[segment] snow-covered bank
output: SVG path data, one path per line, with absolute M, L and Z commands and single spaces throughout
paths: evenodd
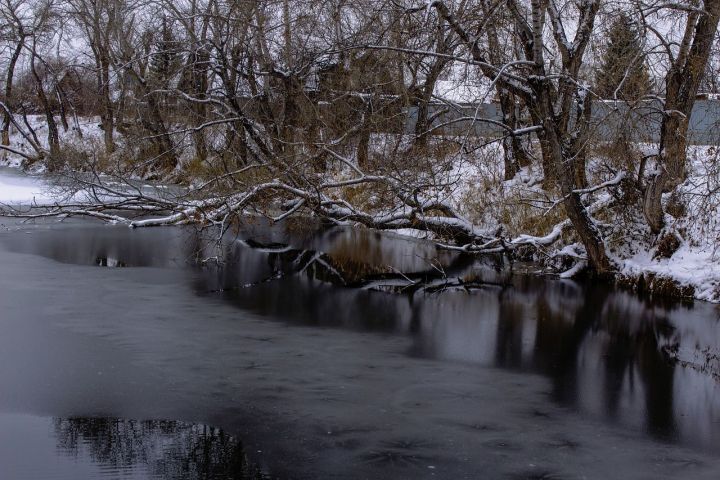
M 652 274 L 660 278 L 672 280 L 682 289 L 692 288 L 694 298 L 720 303 L 720 153 L 716 146 L 693 146 L 688 148 L 688 177 L 674 195 L 666 194 L 664 200 L 667 213 L 665 220 L 666 228 L 651 248 L 634 252 L 616 258 L 623 274 L 633 276 Z M 677 239 L 676 249 L 668 259 L 658 255 L 663 235 L 669 235 Z M 653 150 L 653 146 L 640 146 L 650 154 Z
M 640 252 L 627 259 L 621 259 L 622 274 L 635 277 L 642 275 L 653 274 L 660 277 L 673 280 L 681 287 L 693 287 L 693 298 L 720 303 L 720 259 L 714 247 L 707 245 L 695 247 L 684 244 L 669 259 L 653 259 L 649 252 Z
M 691 146 L 688 152 L 688 178 L 673 198 L 667 194 L 664 200 L 667 209 L 674 214 L 666 217 L 667 230 L 657 237 L 650 234 L 638 205 L 619 203 L 613 206 L 617 198 L 624 199 L 629 187 L 619 183 L 627 177 L 629 181 L 637 176 L 636 172 L 624 173 L 628 163 L 613 164 L 607 158 L 589 158 L 588 170 L 591 186 L 612 185 L 616 191 L 611 193 L 609 188 L 601 189 L 586 195 L 586 204 L 606 205 L 591 212 L 604 233 L 610 256 L 616 267 L 621 284 L 636 286 L 652 278 L 658 288 L 655 293 L 682 295 L 720 304 L 720 165 L 718 148 L 713 146 Z M 584 249 L 567 226 L 558 195 L 542 188 L 542 170 L 537 166 L 526 167 L 510 181 L 503 181 L 502 149 L 496 144 L 477 149 L 472 156 L 459 155 L 442 183 L 449 186 L 444 192 L 438 192 L 438 200 L 450 202 L 482 229 L 497 229 L 502 225 L 502 235 L 508 239 L 533 238 L 537 248 L 534 259 L 564 277 L 580 273 L 586 265 Z M 678 240 L 677 248 L 667 259 L 658 253 L 663 235 L 674 235 Z M 638 150 L 646 155 L 657 149 L 657 145 L 635 145 Z M 418 231 L 397 231 L 418 238 Z

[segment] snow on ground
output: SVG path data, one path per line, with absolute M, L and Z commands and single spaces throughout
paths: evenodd
M 99 123 L 99 119 L 95 117 L 86 117 L 88 118 L 68 119 L 70 123 L 67 132 L 59 125 L 60 144 L 73 146 L 79 150 L 91 148 L 95 148 L 95 144 L 101 140 L 103 133 Z M 39 142 L 44 148 L 48 148 L 47 137 L 47 123 L 44 115 L 27 115 L 27 122 L 35 133 Z M 34 150 L 13 124 L 10 129 L 10 146 L 14 149 L 30 155 L 35 155 Z M 20 156 L 6 151 L 0 151 L 0 166 L 15 167 L 21 167 L 24 159 Z M 29 133 L 22 117 L 16 115 L 16 121 Z M 60 118 L 55 118 L 58 123 Z
M 695 297 L 702 300 L 720 302 L 720 252 L 716 252 L 714 248 L 709 245 L 694 247 L 684 244 L 678 250 L 670 259 L 653 259 L 651 252 L 640 252 L 630 258 L 621 261 L 623 273 L 630 275 L 637 275 L 648 272 L 671 278 L 683 285 L 692 285 L 695 289 Z
M 11 168 L 0 168 L 0 203 L 19 205 L 27 205 L 35 203 L 44 203 L 53 202 L 53 198 L 49 191 L 49 185 L 40 178 L 23 175 L 18 171 Z
M 669 259 L 651 259 L 647 254 L 644 258 L 639 254 L 627 259 L 626 265 L 629 270 L 641 267 L 646 271 L 657 273 L 673 278 L 683 285 L 692 285 L 695 289 L 695 297 L 701 299 L 720 303 L 720 153 L 716 146 L 693 146 L 688 148 L 688 180 L 677 189 L 686 209 L 685 215 L 675 220 L 666 214 L 666 223 L 671 230 L 678 232 L 683 239 L 681 246 Z M 666 202 L 670 200 L 666 194 Z

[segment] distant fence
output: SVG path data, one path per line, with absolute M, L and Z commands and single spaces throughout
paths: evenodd
M 596 138 L 603 141 L 613 140 L 621 133 L 632 141 L 652 143 L 659 141 L 662 116 L 662 103 L 658 101 L 651 101 L 630 107 L 624 102 L 595 101 L 592 106 L 592 129 Z M 467 135 L 479 137 L 499 137 L 507 132 L 497 123 L 502 123 L 502 114 L 499 104 L 493 103 L 476 104 L 462 104 L 452 108 L 444 105 L 435 104 L 430 107 L 430 115 L 438 114 L 432 125 L 434 134 L 459 135 Z M 688 143 L 696 145 L 720 145 L 720 100 L 697 99 L 690 118 Z M 407 133 L 413 133 L 417 120 L 417 108 L 409 108 L 405 129 Z

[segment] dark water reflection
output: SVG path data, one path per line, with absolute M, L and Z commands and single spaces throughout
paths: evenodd
M 258 480 L 264 478 L 257 468 L 247 462 L 241 443 L 220 429 L 204 425 L 173 421 L 139 421 L 114 418 L 45 418 L 26 415 L 0 414 L 0 457 L 2 461 L 0 473 L 4 479 L 39 479 L 48 478 L 80 480 L 102 478 L 121 478 L 131 480 L 222 479 Z M 50 456 L 52 461 L 43 461 Z
M 499 259 L 471 259 L 452 254 L 439 254 L 427 244 L 364 231 L 338 228 L 319 234 L 308 228 L 270 229 L 259 223 L 245 226 L 239 238 L 260 240 L 266 248 L 248 248 L 246 242 L 226 241 L 222 248 L 222 266 L 209 261 L 204 268 L 188 268 L 188 262 L 214 257 L 219 252 L 196 232 L 162 229 L 133 231 L 123 228 L 81 225 L 42 227 L 0 235 L 0 244 L 8 250 L 45 256 L 67 264 L 168 268 L 204 302 L 220 301 L 237 311 L 281 325 L 306 328 L 309 337 L 329 330 L 344 333 L 352 344 L 355 332 L 371 335 L 368 344 L 403 340 L 402 359 L 387 351 L 367 358 L 343 358 L 348 347 L 340 343 L 322 354 L 328 363 L 314 363 L 307 379 L 290 376 L 302 373 L 264 368 L 263 357 L 253 357 L 252 372 L 243 373 L 238 388 L 262 391 L 261 400 L 290 411 L 305 400 L 293 389 L 304 386 L 335 421 L 348 412 L 324 403 L 344 398 L 312 383 L 319 377 L 339 378 L 363 389 L 361 397 L 379 395 L 406 382 L 402 369 L 416 361 L 441 362 L 434 369 L 453 372 L 443 393 L 416 385 L 398 393 L 398 410 L 417 414 L 435 427 L 440 424 L 491 435 L 475 452 L 495 450 L 512 442 L 498 434 L 503 423 L 521 422 L 534 426 L 559 416 L 555 408 L 576 413 L 609 428 L 638 433 L 654 441 L 696 449 L 716 457 L 720 452 L 720 386 L 710 373 L 718 368 L 705 353 L 720 351 L 720 323 L 715 305 L 655 301 L 603 286 L 512 273 Z M 485 287 L 468 292 L 457 290 L 438 293 L 393 294 L 358 288 L 341 288 L 316 278 L 324 276 L 298 266 L 296 252 L 284 251 L 284 244 L 301 249 L 327 253 L 335 266 L 359 273 L 437 271 L 439 266 L 449 275 L 473 276 L 490 282 Z M 359 439 L 331 446 L 355 452 L 364 468 L 404 468 L 441 462 L 434 454 L 444 450 L 431 441 L 409 436 L 375 441 L 375 447 L 361 448 Z M 454 411 L 452 420 L 443 416 L 455 402 L 478 402 L 481 394 L 467 386 L 469 371 L 497 383 L 486 388 L 498 390 L 479 406 L 489 411 L 516 403 L 523 408 L 520 417 L 475 423 L 473 411 Z M 554 407 L 545 406 L 541 397 L 530 402 L 512 396 L 516 382 L 534 382 L 537 376 L 550 384 L 545 394 Z M 281 357 L 294 349 L 284 339 L 239 331 L 226 331 L 267 343 L 260 352 Z M 375 414 L 354 412 L 345 431 L 367 431 L 364 442 L 377 433 Z M 240 340 L 205 347 L 222 351 L 227 362 L 252 349 Z M 577 451 L 577 440 L 564 437 L 540 444 Z M 366 379 L 370 368 L 384 371 L 380 387 Z M 328 446 L 312 434 L 302 433 L 303 442 Z M 670 362 L 668 352 L 676 353 L 685 363 Z M 230 385 L 217 391 L 231 395 Z M 707 366 L 704 372 L 686 365 Z M 506 372 L 498 377 L 486 370 Z
M 718 349 L 720 325 L 714 307 L 708 305 L 660 307 L 627 293 L 612 290 L 604 286 L 580 285 L 548 279 L 516 276 L 512 288 L 490 288 L 470 293 L 456 292 L 408 297 L 364 291 L 340 291 L 303 278 L 296 278 L 223 293 L 226 302 L 262 315 L 304 325 L 341 327 L 407 335 L 413 339 L 407 354 L 413 357 L 464 362 L 544 375 L 552 381 L 552 400 L 611 422 L 642 428 L 657 439 L 682 441 L 720 452 L 720 389 L 712 375 L 674 364 L 665 352 L 676 348 L 701 363 L 703 349 Z M 199 292 L 214 287 L 212 281 L 204 278 L 195 285 Z M 224 285 L 233 284 L 228 278 L 223 278 Z

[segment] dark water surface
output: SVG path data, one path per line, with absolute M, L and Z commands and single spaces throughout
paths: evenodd
M 244 228 L 243 236 L 262 241 L 266 248 L 254 249 L 232 241 L 224 247 L 224 267 L 190 268 L 187 262 L 217 254 L 194 232 L 171 228 L 139 230 L 82 223 L 22 225 L 2 220 L 0 238 L 0 478 L 97 478 L 102 471 L 110 478 L 246 478 L 256 467 L 272 478 L 720 478 L 720 384 L 708 373 L 670 362 L 664 351 L 680 352 L 685 359 L 720 348 L 718 308 L 709 304 L 658 303 L 601 286 L 505 273 L 489 259 L 475 263 L 453 255 L 438 256 L 429 245 L 361 231 L 334 230 L 318 235 L 298 228 L 269 230 L 261 224 Z M 471 292 L 397 294 L 339 287 L 312 277 L 328 279 L 334 272 L 433 271 L 441 267 L 448 272 L 472 272 L 494 284 Z M 280 243 L 311 251 L 284 250 Z M 32 472 L 20 461 L 31 458 Z
M 138 421 L 113 418 L 44 418 L 19 414 L 0 414 L 0 457 L 2 465 L 3 478 L 102 479 L 122 478 L 128 480 L 163 479 L 169 478 L 184 479 L 211 478 L 220 479 L 253 479 L 261 477 L 254 466 L 248 464 L 240 442 L 219 429 L 206 426 L 173 421 Z

